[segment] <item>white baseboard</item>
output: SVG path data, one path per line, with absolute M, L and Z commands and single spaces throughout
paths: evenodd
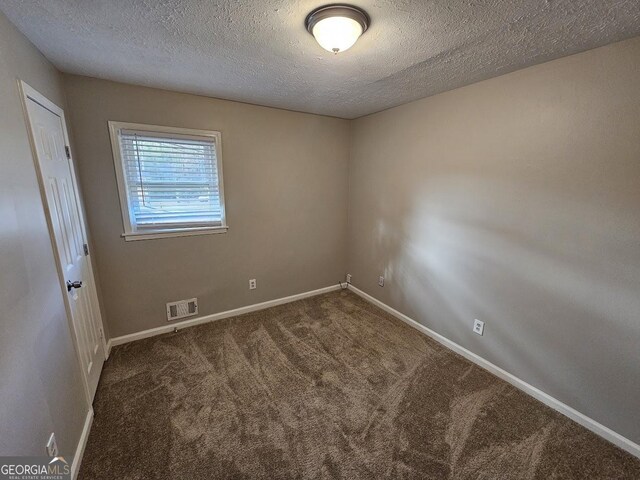
M 222 312 L 199 317 L 179 322 L 175 322 L 159 327 L 109 339 L 107 346 L 107 356 L 109 355 L 112 347 L 126 343 L 170 332 L 177 328 L 181 329 L 252 312 L 287 303 L 341 289 L 340 285 L 336 285 L 268 301 Z
M 78 443 L 71 467 L 71 478 L 74 480 L 76 479 L 78 474 L 89 435 L 94 416 L 94 412 L 91 407 L 87 413 L 82 433 Z
M 437 341 L 451 350 L 459 354 L 488 371 L 576 422 L 591 431 L 640 459 L 640 445 L 635 443 L 551 396 L 483 358 L 421 324 L 350 284 L 348 288 L 361 297 Z

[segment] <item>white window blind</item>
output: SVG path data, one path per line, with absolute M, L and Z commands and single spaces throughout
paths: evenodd
M 203 136 L 169 132 L 119 128 L 117 132 L 122 171 L 121 178 L 125 190 L 131 232 L 174 230 L 224 226 L 224 203 L 222 194 L 217 142 L 220 136 Z

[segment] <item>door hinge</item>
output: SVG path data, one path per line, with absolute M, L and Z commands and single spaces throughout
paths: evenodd
M 67 159 L 71 159 L 70 147 L 69 146 L 65 146 L 65 151 Z
M 89 255 L 89 251 L 88 244 L 84 243 L 86 244 L 83 244 L 83 248 L 85 256 L 88 256 Z
M 99 335 L 102 340 L 104 337 L 104 333 L 102 329 L 103 328 L 99 328 Z

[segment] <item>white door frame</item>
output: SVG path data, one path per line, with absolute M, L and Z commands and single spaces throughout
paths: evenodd
M 35 169 L 51 242 L 54 254 L 61 292 L 64 299 L 65 308 L 78 363 L 80 367 L 87 402 L 90 407 L 92 402 L 86 373 L 82 367 L 81 352 L 78 342 L 78 333 L 72 319 L 72 310 L 66 288 L 64 273 L 60 264 L 54 230 L 51 218 L 51 213 L 48 205 L 45 187 L 38 161 L 36 145 L 30 123 L 27 102 L 32 100 L 61 118 L 65 144 L 70 145 L 64 110 L 52 102 L 22 80 L 18 80 L 19 87 L 28 135 L 32 152 Z M 86 227 L 86 217 L 82 200 L 79 194 L 77 180 L 72 155 L 70 152 L 69 161 L 75 199 L 79 208 L 80 224 L 84 241 L 88 242 Z M 108 352 L 99 304 L 97 311 L 101 340 L 100 344 L 106 361 Z M 91 257 L 88 262 L 89 271 L 95 286 L 96 286 Z

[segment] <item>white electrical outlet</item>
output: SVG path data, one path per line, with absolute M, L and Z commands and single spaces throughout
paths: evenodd
M 384 285 L 384 278 L 383 276 L 379 276 L 378 285 L 381 287 L 385 286 Z
M 352 275 L 347 273 L 346 276 L 346 282 L 350 284 L 351 282 Z
M 484 327 L 484 322 L 477 319 L 475 319 L 474 322 L 473 328 L 473 332 L 477 334 L 482 336 L 483 335 Z
M 58 449 L 55 437 L 55 433 L 51 433 L 51 434 L 48 441 L 47 440 L 46 449 L 47 455 L 50 457 L 57 457 L 59 452 L 58 453 Z
M 249 282 L 249 289 L 252 290 L 257 288 L 257 283 L 256 279 L 250 279 Z

